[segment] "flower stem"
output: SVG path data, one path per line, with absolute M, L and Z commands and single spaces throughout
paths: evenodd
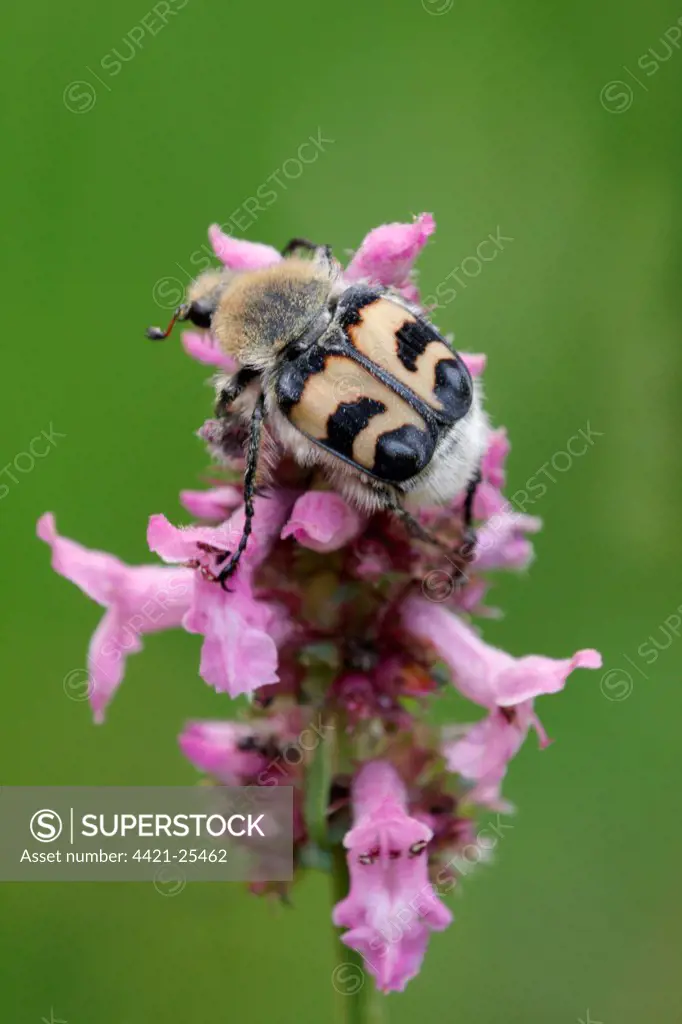
M 337 996 L 337 1024 L 388 1024 L 386 996 L 376 990 L 374 979 L 366 968 L 362 957 L 355 951 L 345 946 L 340 940 L 340 933 L 335 929 L 336 964 L 332 974 L 332 983 Z M 348 895 L 349 879 L 344 850 L 339 844 L 332 851 L 333 868 L 331 876 L 332 880 L 332 896 L 334 904 Z

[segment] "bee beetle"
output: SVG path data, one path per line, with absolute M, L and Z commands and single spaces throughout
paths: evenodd
M 176 321 L 185 320 L 211 331 L 223 352 L 234 359 L 239 369 L 232 375 L 217 378 L 216 416 L 236 415 L 249 423 L 244 484 L 245 524 L 241 541 L 218 577 L 222 584 L 234 573 L 251 532 L 254 494 L 264 420 L 283 448 L 303 467 L 319 466 L 343 495 L 362 511 L 392 510 L 420 536 L 436 543 L 402 505 L 406 496 L 418 502 L 445 502 L 466 489 L 464 509 L 465 540 L 472 552 L 472 503 L 489 432 L 479 390 L 463 361 L 425 317 L 394 290 L 366 283 L 344 284 L 341 269 L 328 247 L 295 238 L 284 248 L 282 262 L 260 270 L 236 273 L 228 269 L 204 272 L 190 287 L 186 303 L 179 307 L 166 331 L 149 327 L 147 336 L 156 340 L 167 337 Z M 312 251 L 312 259 L 297 255 L 302 248 Z

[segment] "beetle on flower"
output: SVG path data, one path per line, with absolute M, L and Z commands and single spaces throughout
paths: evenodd
M 308 261 L 286 258 L 269 246 L 233 239 L 214 227 L 209 234 L 221 267 L 178 314 L 200 328 L 182 337 L 187 354 L 218 371 L 218 414 L 198 431 L 217 463 L 220 478 L 211 489 L 182 491 L 182 502 L 197 522 L 176 527 L 161 513 L 150 516 L 146 541 L 161 563 L 133 567 L 59 535 L 52 515 L 41 518 L 37 534 L 52 550 L 53 567 L 107 609 L 88 649 L 89 697 L 96 720 L 100 722 L 123 678 L 126 656 L 140 650 L 143 634 L 175 627 L 202 637 L 198 673 L 215 691 L 250 700 L 237 722 L 190 722 L 180 735 L 181 750 L 193 765 L 218 783 L 293 786 L 296 877 L 311 864 L 342 874 L 351 887 L 332 912 L 345 944 L 361 956 L 381 991 L 400 991 L 420 970 L 431 932 L 446 929 L 453 918 L 435 883 L 472 838 L 477 810 L 507 807 L 501 791 L 508 765 L 532 728 L 547 742 L 533 703 L 536 697 L 560 691 L 574 669 L 599 667 L 600 655 L 590 648 L 558 660 L 536 655 L 517 658 L 485 643 L 472 622 L 493 613 L 486 602 L 491 572 L 526 570 L 540 520 L 513 512 L 503 495 L 508 441 L 503 431 L 489 431 L 480 405 L 483 356 L 452 353 L 419 306 L 413 263 L 435 227 L 426 213 L 410 224 L 387 224 L 370 232 L 344 271 L 324 249 Z M 246 362 L 242 349 L 224 344 L 232 316 L 248 322 L 254 273 L 274 286 L 265 319 L 277 345 L 283 279 L 305 281 L 314 302 L 303 303 L 293 335 L 290 416 L 277 421 L 282 379 Z M 301 406 L 297 390 L 325 379 L 330 367 L 300 364 L 329 332 L 365 389 L 381 383 L 382 429 L 374 428 L 372 445 L 354 445 L 373 420 L 344 420 L 334 433 L 335 408 Z M 375 377 L 362 348 L 370 334 L 355 331 L 355 356 L 347 340 L 377 302 L 379 328 L 389 323 L 406 340 Z M 427 724 L 425 711 L 447 684 L 487 712 L 479 722 L 439 728 Z M 411 475 L 399 480 L 387 428 L 412 425 L 431 452 Z M 432 454 L 451 443 L 454 426 L 469 422 L 470 449 L 449 482 L 433 476 Z M 439 391 L 423 392 L 412 405 L 398 376 L 427 355 Z M 317 441 L 324 458 L 303 457 L 290 432 L 302 429 Z M 324 723 L 317 743 L 296 742 L 314 719 Z M 282 897 L 282 886 L 257 885 L 254 890 Z M 392 399 L 405 405 L 397 426 Z M 472 521 L 480 538 L 476 552 L 471 546 Z M 376 471 L 383 465 L 393 466 L 393 479 Z M 463 453 L 461 432 L 452 450 Z M 259 402 L 265 415 L 252 419 Z M 469 546 L 466 561 L 455 555 Z M 436 577 L 450 586 L 430 586 Z

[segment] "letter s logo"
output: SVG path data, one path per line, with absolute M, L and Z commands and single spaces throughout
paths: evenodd
M 57 839 L 61 834 L 63 826 L 60 816 L 54 811 L 48 809 L 44 809 L 37 812 L 32 816 L 29 827 L 34 838 L 40 842 L 51 842 Z

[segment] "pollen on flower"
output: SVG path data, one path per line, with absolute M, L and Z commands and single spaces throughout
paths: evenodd
M 453 917 L 444 900 L 457 881 L 451 865 L 475 837 L 476 816 L 483 808 L 510 810 L 502 791 L 509 764 L 533 730 L 543 748 L 549 743 L 535 707 L 536 698 L 560 692 L 574 671 L 601 665 L 598 652 L 585 648 L 562 660 L 539 655 L 515 656 L 486 643 L 475 622 L 497 613 L 485 603 L 493 572 L 524 571 L 531 563 L 539 518 L 515 512 L 504 495 L 509 442 L 503 429 L 488 433 L 472 507 L 478 542 L 463 571 L 454 554 L 469 540 L 465 493 L 443 504 L 411 507 L 413 522 L 353 502 L 318 468 L 283 451 L 265 419 L 260 442 L 266 467 L 252 474 L 251 431 L 244 419 L 232 414 L 209 420 L 197 431 L 213 463 L 209 488 L 180 491 L 182 506 L 195 522 L 179 527 L 162 514 L 151 514 L 147 528 L 150 564 L 129 566 L 112 555 L 88 549 L 58 534 L 53 515 L 40 518 L 37 535 L 51 550 L 53 568 L 105 609 L 88 649 L 89 701 L 99 722 L 123 679 L 127 655 L 141 650 L 145 634 L 176 628 L 195 638 L 199 677 L 223 697 L 226 718 L 206 721 L 191 719 L 192 679 L 187 682 L 188 721 L 178 740 L 187 763 L 217 785 L 293 786 L 296 877 L 312 867 L 347 871 L 349 890 L 332 911 L 343 943 L 359 953 L 382 992 L 400 991 L 419 973 L 432 932 L 447 929 Z M 343 272 L 342 282 L 366 288 L 388 287 L 419 307 L 414 262 L 436 227 L 430 213 L 407 224 L 385 224 L 368 233 Z M 279 266 L 283 258 L 272 246 L 231 238 L 214 224 L 209 237 L 228 277 Z M 430 711 L 448 685 L 483 710 L 474 722 L 435 726 Z M 208 330 L 185 333 L 183 344 L 188 356 L 227 375 L 236 367 Z M 253 891 L 289 900 L 291 886 L 258 884 Z M 484 372 L 485 355 L 461 356 L 473 378 Z M 221 586 L 222 572 L 247 536 L 236 571 Z M 242 696 L 238 721 L 229 700 Z M 134 689 L 117 699 L 134 701 Z

